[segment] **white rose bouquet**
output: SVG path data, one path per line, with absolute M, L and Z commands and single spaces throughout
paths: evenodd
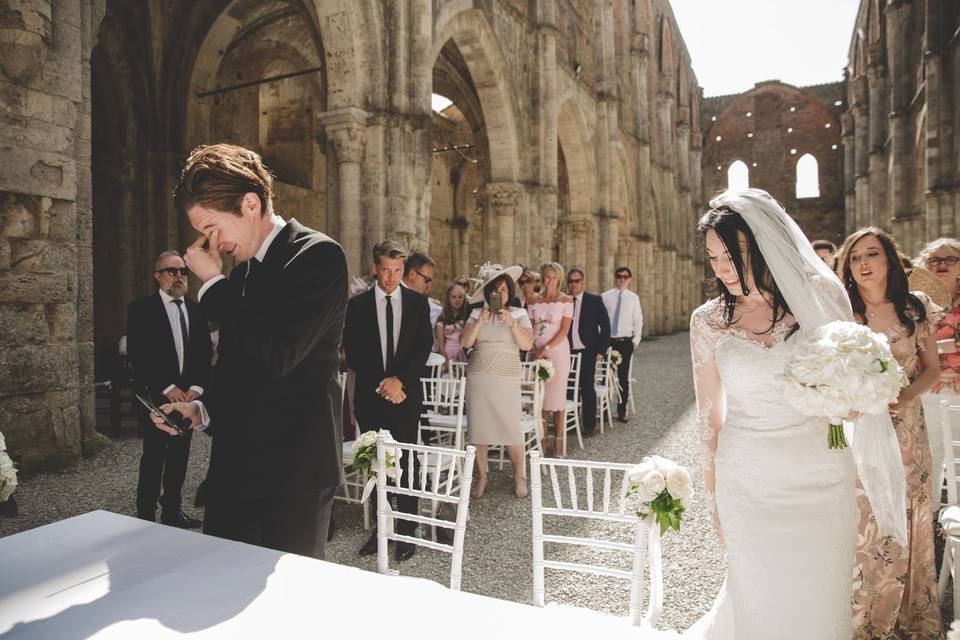
M 623 359 L 622 355 L 619 351 L 615 350 L 611 350 L 610 355 L 610 360 L 612 365 L 618 369 L 621 364 Z
M 950 625 L 950 627 L 946 637 L 947 640 L 960 640 L 960 620 L 954 620 Z
M 0 435 L 0 503 L 6 502 L 13 493 L 17 486 L 17 478 L 16 469 L 10 457 L 6 452 L 5 440 L 1 432 Z
M 888 411 L 888 405 L 896 401 L 902 388 L 908 384 L 906 376 L 892 354 L 886 336 L 875 332 L 863 325 L 847 321 L 834 321 L 806 333 L 800 340 L 794 355 L 786 366 L 783 378 L 786 384 L 786 399 L 793 408 L 806 416 L 825 417 L 829 420 L 828 445 L 832 450 L 848 447 L 842 428 L 843 417 L 853 413 L 879 414 Z
M 539 359 L 534 362 L 538 365 L 538 376 L 541 381 L 545 382 L 551 379 L 556 373 L 555 367 L 551 361 L 547 359 Z
M 653 513 L 655 520 L 659 524 L 661 537 L 670 527 L 679 531 L 682 515 L 685 509 L 684 502 L 689 500 L 693 492 L 691 479 L 687 469 L 668 459 L 658 456 L 649 456 L 644 458 L 641 464 L 637 465 L 627 472 L 629 486 L 626 496 L 639 495 L 646 509 L 637 512 L 638 516 L 646 517 L 649 513 Z
M 379 432 L 367 431 L 361 434 L 354 443 L 352 450 L 353 461 L 351 465 L 351 470 L 360 472 L 363 477 L 370 477 L 364 488 L 360 502 L 366 502 L 376 485 L 376 477 L 371 477 L 371 469 L 377 457 L 377 441 L 379 435 L 386 435 L 389 439 L 391 435 L 389 431 L 381 429 Z M 385 453 L 386 476 L 393 478 L 397 477 L 395 462 L 401 452 L 395 448 L 390 448 Z

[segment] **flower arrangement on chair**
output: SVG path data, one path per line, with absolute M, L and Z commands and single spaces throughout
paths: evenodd
M 661 537 L 670 527 L 679 531 L 683 512 L 685 508 L 684 502 L 689 500 L 693 493 L 691 478 L 686 468 L 668 459 L 658 456 L 647 456 L 642 462 L 631 469 L 627 474 L 629 485 L 626 496 L 639 495 L 644 507 L 637 511 L 637 516 L 646 517 L 652 514 L 660 529 Z
M 0 515 L 6 515 L 13 516 L 17 515 L 17 508 L 16 503 L 12 496 L 18 484 L 16 468 L 13 462 L 6 451 L 5 440 L 2 433 L 0 433 Z
M 393 438 L 388 430 L 382 429 L 378 431 L 369 430 L 361 434 L 354 443 L 352 450 L 353 460 L 350 470 L 359 472 L 363 477 L 369 478 L 364 488 L 360 502 L 366 502 L 376 485 L 376 477 L 371 473 L 371 469 L 377 457 L 377 440 L 379 435 L 385 435 L 389 438 Z M 391 478 L 395 478 L 399 482 L 397 475 L 396 461 L 400 453 L 397 449 L 388 449 L 385 453 L 386 475 Z M 399 469 L 401 476 L 403 470 Z
M 554 376 L 556 372 L 554 365 L 549 359 L 539 359 L 535 361 L 537 368 L 539 380 L 546 382 Z

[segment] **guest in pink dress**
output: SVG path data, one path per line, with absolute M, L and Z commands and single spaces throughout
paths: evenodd
M 466 362 L 466 356 L 460 338 L 467 317 L 466 292 L 459 284 L 455 283 L 448 287 L 444 297 L 443 308 L 435 327 L 435 338 L 440 351 L 445 357 L 444 368 L 448 370 L 450 362 Z
M 573 316 L 573 299 L 560 291 L 559 287 L 565 272 L 560 264 L 552 262 L 542 265 L 540 270 L 543 286 L 542 293 L 527 302 L 534 333 L 534 346 L 528 356 L 528 360 L 550 359 L 556 372 L 546 383 L 543 406 L 544 441 L 541 445 L 541 451 L 550 452 L 546 441 L 550 414 L 554 420 L 554 441 L 552 453 L 555 457 L 563 457 L 565 449 L 565 412 L 570 361 L 570 350 L 567 337 Z

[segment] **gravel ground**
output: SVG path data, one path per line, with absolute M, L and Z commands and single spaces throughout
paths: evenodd
M 663 455 L 689 467 L 696 489 L 702 486 L 700 473 L 687 333 L 682 333 L 645 340 L 637 350 L 635 366 L 637 416 L 585 442 L 586 451 L 580 451 L 572 439 L 568 445 L 569 458 L 634 463 L 650 453 Z M 466 537 L 462 590 L 525 603 L 532 602 L 531 500 L 513 498 L 509 465 L 502 471 L 492 469 L 487 493 L 482 499 L 472 501 Z M 76 468 L 57 474 L 24 478 L 17 492 L 21 515 L 14 519 L 0 518 L 0 537 L 97 509 L 133 515 L 140 446 L 138 438 L 119 440 L 93 458 L 82 461 Z M 722 582 L 725 569 L 724 557 L 707 514 L 701 490 L 696 493 L 685 514 L 682 532 L 670 532 L 663 538 L 665 575 L 665 609 L 660 628 L 684 629 L 709 609 Z M 626 616 L 630 586 L 623 580 L 547 570 L 546 599 Z M 328 560 L 376 571 L 376 557 L 359 558 L 356 552 L 366 539 L 360 507 L 337 502 L 335 509 L 336 534 L 328 549 Z M 413 558 L 397 567 L 403 574 L 428 578 L 446 584 L 449 580 L 449 555 L 421 548 Z M 200 518 L 203 512 L 191 507 L 191 498 L 204 474 L 209 454 L 209 438 L 198 433 L 194 441 L 185 489 L 185 512 Z M 561 549 L 547 548 L 547 558 L 595 562 L 629 569 L 629 559 L 616 553 L 585 553 L 564 545 Z M 588 537 L 617 532 L 616 528 L 589 522 L 567 522 L 561 534 Z

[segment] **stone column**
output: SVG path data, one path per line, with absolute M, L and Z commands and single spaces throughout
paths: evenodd
M 516 230 L 516 217 L 518 206 L 523 189 L 521 185 L 511 182 L 494 182 L 487 184 L 485 188 L 487 207 L 490 211 L 489 220 L 495 228 L 486 227 L 484 232 L 491 240 L 496 238 L 496 246 L 488 257 L 505 265 L 511 265 L 516 263 L 516 248 L 515 244 Z
M 367 257 L 362 255 L 363 245 L 363 218 L 361 210 L 361 162 L 363 158 L 367 114 L 361 110 L 350 107 L 324 113 L 320 120 L 327 138 L 334 147 L 338 170 L 338 235 L 336 239 L 344 248 L 350 275 L 359 275 L 366 272 Z

